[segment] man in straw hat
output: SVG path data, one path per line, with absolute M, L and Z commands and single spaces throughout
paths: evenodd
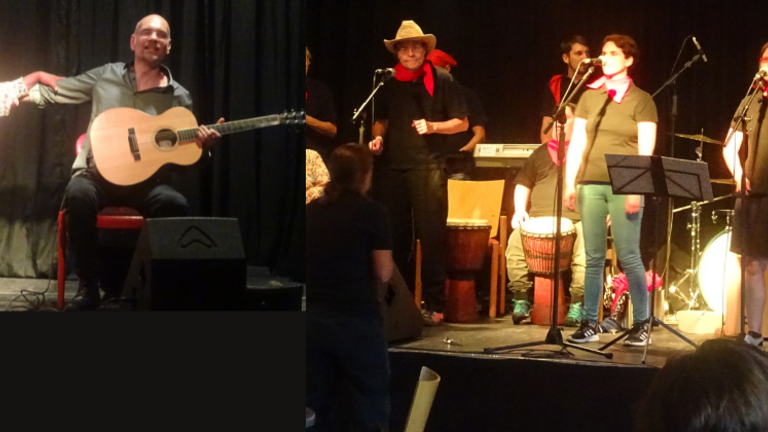
M 440 155 L 445 144 L 444 136 L 466 131 L 468 127 L 467 108 L 458 83 L 444 70 L 435 68 L 425 57 L 436 46 L 435 35 L 425 34 L 414 21 L 403 21 L 394 39 L 384 41 L 386 48 L 396 56 L 399 62 L 395 67 L 395 79 L 388 82 L 377 101 L 376 118 L 369 147 L 378 157 L 376 174 L 374 180 L 374 196 L 388 208 L 392 219 L 394 260 L 410 285 L 414 284 L 414 234 L 421 242 L 423 257 L 421 271 L 426 307 L 424 317 L 426 325 L 437 325 L 442 322 L 445 303 L 446 256 L 445 239 L 447 212 L 447 181 Z

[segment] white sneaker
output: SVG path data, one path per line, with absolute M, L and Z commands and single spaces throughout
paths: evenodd
M 744 340 L 751 345 L 755 346 L 761 349 L 763 349 L 763 338 L 761 337 L 757 338 L 748 333 L 745 337 Z

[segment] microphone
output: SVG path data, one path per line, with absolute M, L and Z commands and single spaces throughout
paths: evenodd
M 605 60 L 605 57 L 601 56 L 600 57 L 594 58 L 589 58 L 584 60 L 585 65 L 586 64 L 591 64 L 596 66 L 600 66 L 604 64 Z
M 707 58 L 701 47 L 701 46 L 698 42 L 695 36 L 693 36 L 692 39 L 693 43 L 694 43 L 698 50 L 699 54 L 701 54 L 702 58 L 704 62 L 707 62 Z
M 756 80 L 762 78 L 766 78 L 764 77 L 768 76 L 768 69 L 764 68 L 761 68 L 757 73 L 754 78 Z
M 375 70 L 375 74 L 382 74 L 389 75 L 393 75 L 396 73 L 395 72 L 394 68 L 386 68 L 382 69 L 377 69 Z

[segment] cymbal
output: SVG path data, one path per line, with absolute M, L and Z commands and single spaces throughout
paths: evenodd
M 733 179 L 710 179 L 711 184 L 712 183 L 721 184 L 731 185 L 735 185 L 735 180 Z
M 673 134 L 676 136 L 685 138 L 697 141 L 700 141 L 715 144 L 721 145 L 724 143 L 721 141 L 715 140 L 711 138 L 707 137 L 702 134 L 695 135 L 679 134 Z

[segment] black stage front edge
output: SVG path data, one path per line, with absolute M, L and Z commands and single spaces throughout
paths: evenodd
M 613 346 L 614 359 L 609 360 L 576 350 L 572 356 L 563 358 L 558 352 L 561 347 L 549 346 L 538 349 L 522 349 L 495 354 L 484 354 L 483 347 L 505 343 L 524 343 L 542 340 L 549 328 L 530 324 L 516 325 L 507 317 L 493 319 L 485 318 L 474 324 L 449 324 L 425 329 L 419 338 L 390 344 L 390 365 L 391 431 L 403 431 L 421 368 L 425 365 L 442 377 L 430 412 L 425 431 L 471 431 L 475 432 L 512 430 L 529 431 L 631 431 L 641 401 L 655 375 L 668 359 L 683 354 L 694 352 L 694 348 L 667 332 L 654 332 L 653 341 L 648 350 L 647 365 L 642 364 L 643 348 L 620 345 Z M 599 342 L 583 344 L 595 349 L 614 338 L 613 334 L 601 334 Z M 698 345 L 714 335 L 684 333 Z M 565 328 L 565 337 L 577 328 Z

